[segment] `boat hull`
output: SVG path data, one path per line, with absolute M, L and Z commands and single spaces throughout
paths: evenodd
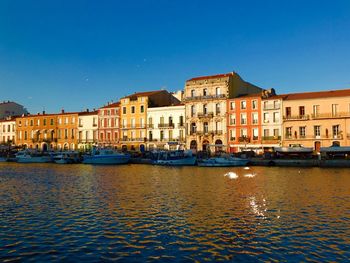
M 231 160 L 224 160 L 213 158 L 212 159 L 204 160 L 198 162 L 198 166 L 205 167 L 229 167 L 242 166 L 246 166 L 249 162 L 249 160 L 243 159 L 237 160 L 239 159 Z
M 97 164 L 104 165 L 123 164 L 125 164 L 129 162 L 130 158 L 129 156 L 86 156 L 88 157 L 84 157 L 83 163 L 86 164 L 94 164 L 99 165 Z
M 17 158 L 17 162 L 20 163 L 51 163 L 52 161 L 51 157 L 24 157 L 22 158 Z
M 186 158 L 178 159 L 161 160 L 157 160 L 152 163 L 156 165 L 169 166 L 194 166 L 196 163 L 196 158 L 194 157 L 190 157 Z

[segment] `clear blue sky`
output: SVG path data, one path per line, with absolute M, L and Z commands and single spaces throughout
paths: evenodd
M 165 88 L 171 91 L 183 89 L 185 80 L 192 77 L 236 71 L 246 80 L 263 88 L 274 88 L 281 93 L 350 88 L 350 1 L 298 1 L 263 0 L 220 1 L 144 0 L 140 1 L 68 0 L 22 0 L 0 0 L 0 100 L 13 100 L 25 105 L 33 114 L 39 111 L 58 112 L 62 107 L 69 111 L 76 111 L 86 108 L 96 108 L 111 100 L 115 100 L 130 93 Z

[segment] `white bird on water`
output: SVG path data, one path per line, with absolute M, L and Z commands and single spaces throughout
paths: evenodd
M 244 170 L 249 170 L 251 168 L 249 167 L 244 167 Z
M 234 172 L 229 172 L 224 175 L 225 176 L 226 176 L 230 178 L 231 179 L 237 179 L 238 177 L 238 175 Z

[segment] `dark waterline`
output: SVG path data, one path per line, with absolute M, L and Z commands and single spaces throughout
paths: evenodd
M 350 169 L 251 167 L 249 171 L 242 168 L 208 168 L 190 167 L 174 168 L 140 165 L 108 166 L 0 163 L 0 261 L 64 261 L 106 261 L 110 260 L 131 261 L 231 261 L 348 261 L 350 257 Z

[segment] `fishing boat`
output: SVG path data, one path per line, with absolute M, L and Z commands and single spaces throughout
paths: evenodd
M 130 159 L 130 155 L 129 154 L 119 153 L 112 149 L 97 149 L 93 148 L 91 155 L 84 155 L 83 158 L 83 163 L 86 164 L 100 164 L 104 165 L 113 164 L 124 164 L 128 163 Z
M 227 155 L 228 156 L 212 157 L 206 159 L 198 160 L 198 166 L 207 167 L 225 167 L 242 166 L 246 166 L 249 162 L 249 160 L 247 159 L 238 158 Z
M 192 166 L 196 164 L 196 157 L 192 155 L 192 151 L 188 150 L 187 151 L 181 150 L 177 150 L 175 151 L 162 151 L 158 152 L 157 159 L 152 163 L 156 165 L 173 166 Z
M 58 164 L 69 164 L 78 163 L 80 162 L 79 153 L 75 152 L 59 152 L 61 153 L 56 153 L 53 158 L 54 162 Z
M 344 147 L 332 145 L 334 146 L 326 147 L 321 147 L 320 150 L 321 159 L 319 163 L 320 167 L 350 167 L 350 147 L 342 146 Z
M 27 150 L 23 151 L 19 151 L 15 156 L 17 162 L 20 163 L 49 163 L 53 162 L 53 157 L 51 153 L 45 152 L 31 152 Z
M 302 145 L 296 144 L 294 145 L 289 146 L 291 147 L 275 147 L 274 150 L 276 154 L 274 159 L 269 160 L 268 163 L 269 166 L 281 166 L 302 167 L 313 167 L 318 165 L 318 162 L 313 154 L 313 148 L 311 147 L 303 147 Z

